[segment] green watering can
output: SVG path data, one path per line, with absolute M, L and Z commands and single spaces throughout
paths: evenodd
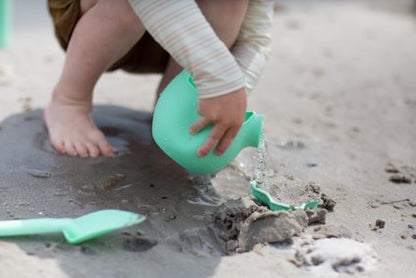
M 14 220 L 0 221 L 0 237 L 7 237 L 14 236 L 62 232 L 69 243 L 73 244 L 77 244 L 113 231 L 140 223 L 144 221 L 146 217 L 142 215 L 126 211 L 118 210 L 101 210 L 80 217 L 75 219 L 67 218 L 46 218 L 32 219 Z
M 163 92 L 156 105 L 153 118 L 152 133 L 155 141 L 164 152 L 181 166 L 194 173 L 203 174 L 212 173 L 220 170 L 230 163 L 240 152 L 244 148 L 249 146 L 258 147 L 260 138 L 263 131 L 263 116 L 250 111 L 246 113 L 245 121 L 233 142 L 224 154 L 220 156 L 215 155 L 214 150 L 202 158 L 198 157 L 197 152 L 198 148 L 202 146 L 208 136 L 212 126 L 206 128 L 194 135 L 190 134 L 189 129 L 200 117 L 197 111 L 198 107 L 198 95 L 196 87 L 189 73 L 184 70 L 173 79 Z
M 0 48 L 4 47 L 8 44 L 10 35 L 11 23 L 11 7 L 12 5 L 11 0 L 0 0 Z

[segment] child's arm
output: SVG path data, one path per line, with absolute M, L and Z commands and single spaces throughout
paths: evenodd
M 245 87 L 247 94 L 252 91 L 262 72 L 266 61 L 270 55 L 270 51 L 274 0 L 250 0 L 246 15 L 236 42 L 231 50 L 245 76 Z M 216 153 L 220 155 L 227 149 L 238 132 L 243 118 L 240 107 L 246 107 L 246 102 L 245 93 L 242 88 L 235 93 L 213 98 L 205 99 L 200 99 L 199 104 L 200 114 L 205 116 L 193 125 L 191 131 L 196 132 L 208 125 L 212 123 L 213 119 L 217 119 L 217 123 L 214 127 L 209 138 L 199 150 L 201 156 L 209 152 L 218 142 L 217 138 L 222 138 L 216 149 Z M 220 114 L 223 118 L 234 122 L 228 122 L 230 128 L 224 131 L 221 127 L 222 122 L 215 117 Z
M 214 126 L 205 143 L 198 151 L 198 156 L 204 156 L 216 146 L 216 154 L 221 155 L 229 146 L 238 132 L 245 118 L 246 104 L 245 84 L 244 75 L 233 56 L 224 44 L 216 35 L 212 28 L 205 18 L 194 0 L 129 0 L 136 13 L 148 31 L 175 60 L 191 74 L 198 89 L 199 97 L 199 113 L 201 117 L 190 129 L 193 134 L 206 126 L 213 124 Z
M 250 0 L 245 18 L 235 44 L 232 49 L 232 53 L 234 56 L 245 75 L 246 87 L 247 93 L 250 93 L 253 89 L 262 73 L 266 60 L 269 58 L 271 49 L 271 39 L 273 16 L 273 12 L 274 0 Z
M 244 75 L 236 61 L 223 42 L 219 39 L 210 25 L 206 20 L 201 11 L 194 0 L 129 0 L 134 10 L 144 25 L 146 29 L 161 46 L 184 68 L 191 74 L 198 89 L 199 98 L 210 98 L 226 94 L 245 87 Z

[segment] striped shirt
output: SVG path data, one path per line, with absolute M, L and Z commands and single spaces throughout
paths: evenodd
M 252 91 L 262 71 L 270 52 L 272 20 L 274 0 L 250 0 L 246 15 L 239 33 L 231 52 L 217 36 L 212 28 L 205 18 L 194 0 L 128 0 L 146 29 L 159 44 L 184 68 L 191 74 L 197 87 L 200 98 L 208 98 L 223 95 L 245 87 L 248 93 Z

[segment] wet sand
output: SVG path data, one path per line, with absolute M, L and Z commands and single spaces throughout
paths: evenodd
M 250 276 L 267 277 L 279 274 L 283 277 L 342 277 L 351 273 L 361 277 L 412 277 L 416 255 L 416 82 L 414 78 L 416 67 L 416 17 L 408 9 L 410 1 L 404 1 L 400 8 L 390 9 L 390 5 L 347 1 L 317 2 L 287 1 L 277 10 L 272 56 L 256 91 L 250 100 L 250 107 L 265 116 L 268 145 L 267 175 L 272 185 L 271 192 L 280 202 L 296 203 L 323 193 L 336 204 L 332 211 L 320 210 L 311 212 L 271 213 L 251 199 L 249 180 L 254 177 L 255 150 L 246 150 L 228 167 L 214 176 L 191 176 L 162 153 L 151 139 L 151 107 L 159 75 L 133 76 L 120 72 L 105 75 L 97 85 L 94 118 L 120 153 L 116 158 L 83 159 L 58 155 L 50 147 L 41 117 L 41 109 L 45 105 L 63 62 L 63 55 L 54 39 L 43 7 L 22 2 L 17 3 L 19 10 L 14 40 L 10 48 L 0 51 L 0 151 L 0 219 L 42 217 L 76 217 L 99 209 L 116 208 L 138 212 L 149 216 L 144 223 L 74 246 L 67 244 L 60 234 L 1 239 L 0 244 L 0 276 L 27 277 L 242 277 Z

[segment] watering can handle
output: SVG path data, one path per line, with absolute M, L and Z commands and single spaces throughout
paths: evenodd
M 0 236 L 8 236 L 25 235 L 47 233 L 54 233 L 61 232 L 63 228 L 72 223 L 73 220 L 68 218 L 45 218 L 41 219 L 34 219 L 16 220 L 0 221 Z

